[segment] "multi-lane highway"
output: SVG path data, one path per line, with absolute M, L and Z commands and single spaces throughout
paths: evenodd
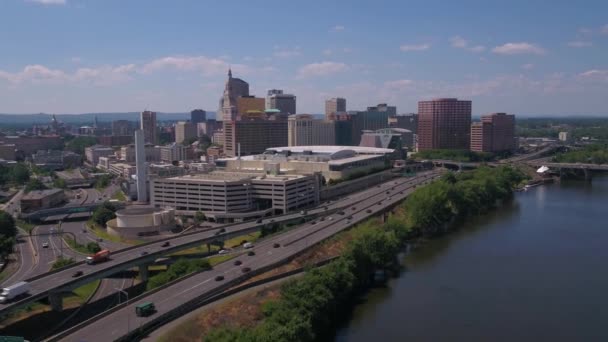
M 208 231 L 191 233 L 172 238 L 169 247 L 161 247 L 162 242 L 157 242 L 136 246 L 114 252 L 109 261 L 94 265 L 78 264 L 62 271 L 51 273 L 38 277 L 29 280 L 31 288 L 29 297 L 13 303 L 0 305 L 0 314 L 31 301 L 43 298 L 54 292 L 61 290 L 70 290 L 93 280 L 106 277 L 123 270 L 145 264 L 149 264 L 159 257 L 185 248 L 189 248 L 221 237 L 228 238 L 257 230 L 262 224 L 276 222 L 280 222 L 302 218 L 302 214 L 294 213 L 277 217 L 264 219 L 260 224 L 252 221 L 225 226 L 225 232 L 219 236 L 216 235 L 217 231 Z M 308 210 L 307 215 L 321 214 L 359 202 L 383 191 L 374 187 L 333 202 L 327 205 Z M 76 278 L 72 277 L 78 271 L 85 273 L 80 277 Z M 399 179 L 395 182 L 404 182 L 408 179 Z
M 209 294 L 217 293 L 225 283 L 242 277 L 248 267 L 252 273 L 256 270 L 271 267 L 299 253 L 313 245 L 375 214 L 393 206 L 413 191 L 416 185 L 430 181 L 439 176 L 438 172 L 409 179 L 398 179 L 384 184 L 378 188 L 369 189 L 358 195 L 364 200 L 350 202 L 342 211 L 326 215 L 322 221 L 320 219 L 306 223 L 290 231 L 261 242 L 254 247 L 255 255 L 251 256 L 244 254 L 230 261 L 217 265 L 213 270 L 202 272 L 154 293 L 134 301 L 108 315 L 101 315 L 89 321 L 68 336 L 62 336 L 61 341 L 85 341 L 90 342 L 116 340 L 131 331 L 155 319 L 159 315 L 176 309 L 185 303 Z M 148 301 L 154 302 L 157 312 L 149 317 L 136 317 L 135 306 Z M 240 265 L 235 265 L 235 260 L 241 261 Z M 217 276 L 222 276 L 223 280 L 218 280 Z

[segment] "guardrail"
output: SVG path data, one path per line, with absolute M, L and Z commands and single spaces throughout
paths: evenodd
M 74 326 L 70 328 L 63 331 L 62 332 L 47 339 L 44 341 L 61 341 L 61 339 L 79 330 L 93 322 L 97 320 L 113 313 L 121 309 L 131 303 L 145 297 L 155 293 L 168 287 L 173 285 L 178 282 L 185 280 L 193 276 L 209 270 L 203 270 L 205 271 L 196 272 L 192 273 L 156 288 L 128 300 L 86 320 L 81 322 Z
M 159 327 L 200 307 L 230 296 L 234 294 L 248 289 L 257 286 L 296 274 L 303 272 L 307 267 L 303 267 L 249 283 L 236 287 L 232 287 L 234 284 L 256 276 L 274 268 L 279 265 L 271 265 L 257 270 L 249 274 L 243 275 L 223 285 L 210 293 L 204 294 L 193 300 L 164 314 L 159 316 L 153 320 L 146 323 L 124 336 L 115 341 L 130 341 L 137 340 L 150 332 L 155 330 Z M 332 257 L 315 263 L 314 267 L 319 267 L 325 265 L 339 257 Z M 294 259 L 291 257 L 280 263 L 282 264 Z

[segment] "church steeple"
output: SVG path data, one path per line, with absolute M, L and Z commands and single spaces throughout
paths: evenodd
M 228 75 L 229 79 L 232 78 L 232 74 L 230 66 L 229 68 Z

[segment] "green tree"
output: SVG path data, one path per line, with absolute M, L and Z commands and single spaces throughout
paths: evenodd
M 101 248 L 99 244 L 95 242 L 89 242 L 88 244 L 87 242 L 86 248 L 89 252 L 93 254 L 98 252 L 101 251 Z
M 61 268 L 69 265 L 75 263 L 75 260 L 71 258 L 58 257 L 56 260 L 52 265 L 51 269 L 53 270 Z
M 25 187 L 24 191 L 27 193 L 28 192 L 36 190 L 44 190 L 48 188 L 37 178 L 33 178 L 31 179 L 30 179 Z
M 197 224 L 199 224 L 206 221 L 206 217 L 204 213 L 200 211 L 197 211 L 195 214 L 194 219 Z
M 55 178 L 53 181 L 53 185 L 54 187 L 63 189 L 67 188 L 67 185 L 65 180 L 61 178 Z
M 92 146 L 96 144 L 98 140 L 94 137 L 90 136 L 79 136 L 73 139 L 72 139 L 66 143 L 66 149 L 76 153 L 83 154 L 86 147 Z
M 115 212 L 116 208 L 111 203 L 106 201 L 99 207 L 94 211 L 92 216 L 92 220 L 99 225 L 105 227 L 106 223 L 110 220 L 116 218 Z
M 97 180 L 95 184 L 95 187 L 98 189 L 103 189 L 107 187 L 108 187 L 111 181 L 112 177 L 111 175 L 101 175 Z

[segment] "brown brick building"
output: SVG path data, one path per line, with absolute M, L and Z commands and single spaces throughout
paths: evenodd
M 228 122 L 224 121 L 224 130 L 225 138 L 224 151 L 227 156 L 232 157 L 237 156 L 238 152 L 238 145 L 240 142 L 241 155 L 259 154 L 272 147 L 283 147 L 288 145 L 288 124 L 287 120 L 272 120 L 260 118 L 259 119 L 241 120 Z
M 469 150 L 470 145 L 471 117 L 471 109 L 472 105 L 471 101 L 459 100 L 455 98 L 441 98 L 428 101 L 418 101 L 418 151 L 437 149 L 450 149 Z
M 471 150 L 478 152 L 493 152 L 511 151 L 516 148 L 515 137 L 515 116 L 503 113 L 495 113 L 481 116 L 481 122 L 476 122 L 471 125 Z

